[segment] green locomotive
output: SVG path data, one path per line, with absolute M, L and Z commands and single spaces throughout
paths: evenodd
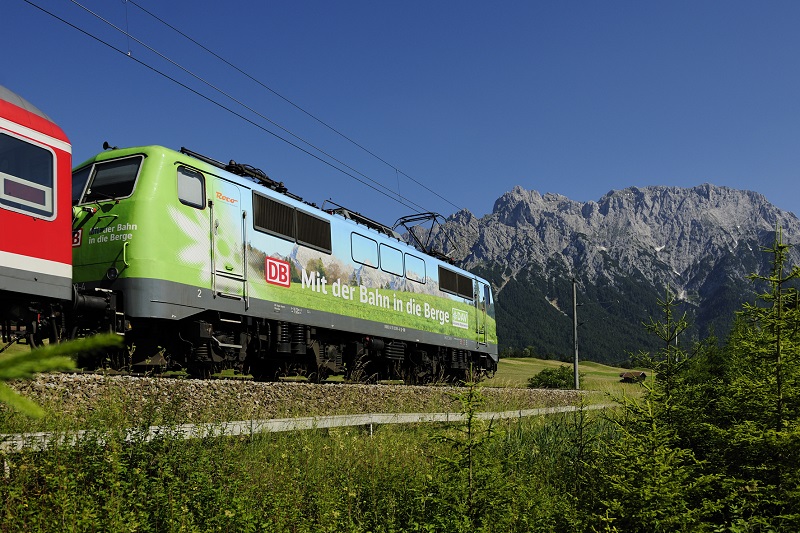
M 235 163 L 225 164 L 184 149 L 180 152 L 157 146 L 105 150 L 73 171 L 73 277 L 82 292 L 108 295 L 108 327 L 126 336 L 128 349 L 118 364 L 183 368 L 198 376 L 227 367 L 263 379 L 299 372 L 318 379 L 341 373 L 360 379 L 402 378 L 410 382 L 463 377 L 469 372 L 492 373 L 498 360 L 493 296 L 488 282 L 403 242 L 396 232 L 339 206 L 326 211 L 308 204 L 256 169 Z M 98 328 L 95 321 L 78 322 L 77 329 Z

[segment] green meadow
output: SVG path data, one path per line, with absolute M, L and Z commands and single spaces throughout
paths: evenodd
M 581 390 L 614 395 L 638 395 L 641 391 L 641 384 L 621 383 L 620 374 L 628 370 L 623 368 L 610 366 L 590 361 L 579 361 L 579 378 Z M 485 382 L 485 386 L 494 387 L 526 387 L 529 379 L 545 369 L 552 369 L 566 365 L 573 369 L 573 364 L 559 361 L 530 358 L 502 358 L 499 362 L 497 371 L 494 377 Z

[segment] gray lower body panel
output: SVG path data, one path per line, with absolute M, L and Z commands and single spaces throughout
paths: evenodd
M 239 315 L 304 324 L 315 327 L 425 344 L 449 347 L 488 354 L 494 361 L 498 360 L 497 344 L 485 344 L 472 340 L 389 324 L 356 318 L 264 300 L 250 298 L 247 303 L 242 299 L 213 295 L 209 290 L 162 280 L 140 279 L 120 279 L 109 285 L 103 283 L 103 287 L 124 293 L 124 313 L 134 318 L 148 318 L 170 320 L 186 319 L 208 310 Z
M 8 291 L 28 295 L 33 298 L 40 298 L 58 300 L 70 300 L 72 296 L 72 280 L 68 278 L 35 272 L 31 272 L 10 267 L 0 266 L 0 291 Z

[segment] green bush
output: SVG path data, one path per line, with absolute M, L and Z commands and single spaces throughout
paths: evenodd
M 566 365 L 561 365 L 557 368 L 543 370 L 528 380 L 528 388 L 566 389 L 570 389 L 574 388 L 574 369 Z

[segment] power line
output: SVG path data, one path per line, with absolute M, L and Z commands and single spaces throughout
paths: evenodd
M 342 132 L 303 108 L 242 69 L 208 48 L 192 37 L 132 0 L 126 0 L 126 3 L 132 4 L 148 15 L 182 36 L 227 65 L 306 115 L 389 167 L 395 170 L 397 174 L 401 174 L 452 206 L 458 210 L 462 208 L 398 168 Z
M 22 0 L 35 8 L 117 52 L 133 60 L 144 67 L 165 78 L 239 118 L 245 121 L 310 156 L 382 194 L 408 208 L 413 210 L 413 207 L 404 202 L 405 198 L 401 197 L 397 198 L 337 166 L 274 132 L 238 112 L 189 86 L 164 72 L 133 56 L 85 30 L 29 0 Z
M 115 30 L 144 47 L 151 52 L 202 83 L 288 134 L 327 157 L 357 174 L 393 195 L 396 194 L 392 190 L 330 154 L 267 117 L 256 110 L 215 85 L 211 83 L 129 33 L 123 30 L 98 14 L 84 6 L 76 0 L 71 0 L 71 2 Z M 410 199 L 403 197 L 398 190 L 397 197 L 410 203 L 424 212 L 425 208 Z M 130 46 L 127 55 L 132 57 Z

